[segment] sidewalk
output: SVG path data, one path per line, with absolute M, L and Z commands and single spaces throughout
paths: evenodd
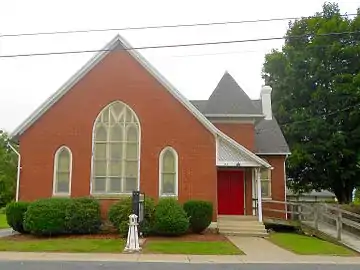
M 9 229 L 0 229 L 0 237 L 3 237 L 10 236 L 14 233 L 13 232 L 11 228 L 7 228 Z
M 162 262 L 185 263 L 206 263 L 229 264 L 260 263 L 270 263 L 313 264 L 353 264 L 360 265 L 360 257 L 336 257 L 314 256 L 296 256 L 280 258 L 266 258 L 262 256 L 255 258 L 254 256 L 240 255 L 217 256 L 199 255 L 178 255 L 156 254 L 114 254 L 92 253 L 45 253 L 23 252 L 0 252 L 0 261 L 72 261 L 121 262 Z

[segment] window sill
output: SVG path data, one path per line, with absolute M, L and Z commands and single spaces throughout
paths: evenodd
M 61 194 L 53 194 L 52 197 L 61 198 L 68 198 L 72 195 L 68 194 L 63 194 L 59 193 Z
M 160 198 L 173 198 L 178 199 L 178 195 L 162 194 L 164 195 L 159 195 Z

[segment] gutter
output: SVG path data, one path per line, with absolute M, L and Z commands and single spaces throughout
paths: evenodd
M 19 199 L 19 188 L 20 180 L 21 160 L 21 156 L 19 152 L 8 142 L 8 146 L 17 154 L 18 158 L 17 172 L 17 176 L 16 193 L 16 203 Z

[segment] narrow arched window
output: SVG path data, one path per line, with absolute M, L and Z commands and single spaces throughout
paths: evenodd
M 91 187 L 92 193 L 103 194 L 113 194 L 130 193 L 139 188 L 139 157 L 140 150 L 139 146 L 140 140 L 140 125 L 136 115 L 129 106 L 119 101 L 112 103 L 103 109 L 96 119 L 93 131 L 93 147 L 94 151 L 93 156 L 92 186 Z
M 166 147 L 161 151 L 159 158 L 160 173 L 159 178 L 159 196 L 178 196 L 178 156 L 175 150 L 170 147 Z
M 54 170 L 53 193 L 55 195 L 70 195 L 71 189 L 71 185 L 72 163 L 72 154 L 69 148 L 65 146 L 62 146 L 56 151 L 54 161 Z

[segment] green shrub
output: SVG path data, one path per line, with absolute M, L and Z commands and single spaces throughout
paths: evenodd
M 99 232 L 101 225 L 101 209 L 100 204 L 97 200 L 90 198 L 76 198 L 71 200 L 71 202 L 66 207 L 66 213 L 65 211 L 66 218 L 66 232 L 73 234 L 90 234 Z
M 25 215 L 25 221 L 24 226 L 26 230 L 33 234 L 43 236 L 48 236 L 64 234 L 68 233 L 66 223 L 66 219 L 67 207 L 72 204 L 72 199 L 62 198 L 52 198 L 48 199 L 42 199 L 37 201 L 30 204 L 27 211 Z
M 117 202 L 110 207 L 108 215 L 109 219 L 115 228 L 117 228 L 119 232 L 122 236 L 127 236 L 128 228 L 129 216 L 132 212 L 132 197 L 125 197 L 127 198 L 122 198 Z M 139 227 L 140 231 L 147 235 L 152 231 L 149 225 L 153 224 L 155 208 L 154 200 L 145 196 L 145 211 L 144 218 L 143 222 L 141 222 Z
M 7 222 L 12 229 L 16 231 L 21 233 L 25 233 L 26 231 L 24 228 L 24 217 L 30 203 L 28 202 L 11 202 L 6 206 L 6 210 L 5 210 Z
M 183 207 L 189 218 L 191 230 L 195 233 L 200 233 L 204 231 L 210 224 L 212 219 L 213 210 L 213 206 L 211 202 L 206 201 L 194 200 L 190 200 L 185 203 Z
M 159 235 L 170 236 L 176 236 L 184 234 L 188 231 L 189 225 L 189 220 L 184 210 L 177 200 L 172 198 L 162 198 L 159 202 L 155 209 L 154 225 L 154 229 L 155 233 Z
M 129 226 L 129 221 L 121 221 L 118 228 L 118 231 L 121 237 L 127 237 Z

